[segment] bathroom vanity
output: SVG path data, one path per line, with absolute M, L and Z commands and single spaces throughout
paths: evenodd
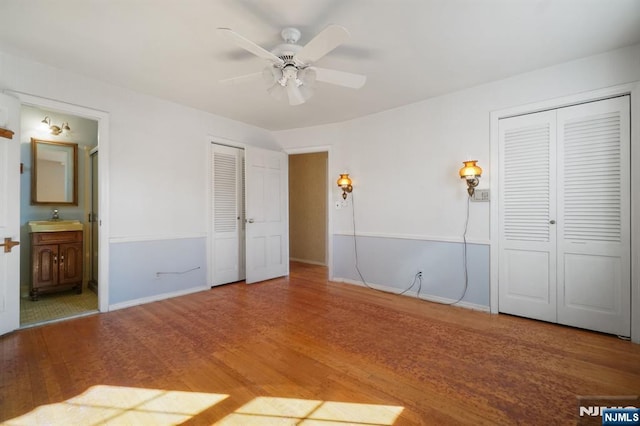
M 37 301 L 40 293 L 51 292 L 66 290 L 73 288 L 78 294 L 82 293 L 83 267 L 83 225 L 78 221 L 34 221 L 28 223 L 31 237 L 31 261 L 32 277 L 30 291 L 31 300 Z

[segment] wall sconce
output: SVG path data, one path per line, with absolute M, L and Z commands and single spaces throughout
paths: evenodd
M 340 178 L 337 180 L 337 184 L 343 191 L 342 196 L 345 201 L 347 197 L 347 193 L 351 193 L 353 188 L 352 185 L 352 181 L 349 177 L 349 176 L 348 172 L 344 174 L 340 174 Z
M 54 124 L 51 124 L 51 120 L 49 116 L 45 116 L 45 118 L 41 121 L 41 125 L 44 130 L 48 130 L 52 135 L 66 134 L 71 131 L 70 126 L 69 128 L 68 122 L 63 122 L 60 127 Z
M 479 179 L 482 173 L 482 169 L 476 165 L 477 160 L 473 160 L 469 161 L 463 161 L 464 166 L 459 170 L 459 174 L 461 178 L 466 180 L 467 186 L 467 190 L 470 197 L 472 197 L 474 193 L 475 187 L 477 187 L 479 183 Z

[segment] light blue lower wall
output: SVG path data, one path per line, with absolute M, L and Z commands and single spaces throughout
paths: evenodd
M 207 267 L 206 258 L 206 238 L 193 238 L 110 243 L 110 263 L 109 304 L 112 305 L 166 294 L 177 293 L 198 287 L 203 287 L 207 285 L 206 272 Z M 162 274 L 158 277 L 157 272 L 179 272 L 188 271 L 195 268 L 200 268 L 183 274 Z
M 463 243 L 428 241 L 423 240 L 358 236 L 357 241 L 359 269 L 367 283 L 388 287 L 401 291 L 410 286 L 415 274 L 419 271 L 423 272 L 421 295 L 456 300 L 462 295 L 464 288 Z M 469 285 L 463 301 L 473 304 L 488 307 L 490 303 L 490 286 L 489 281 L 490 249 L 489 245 L 477 244 L 467 244 L 467 252 Z M 355 268 L 354 236 L 334 235 L 333 244 L 333 274 L 336 279 L 341 278 L 360 282 L 360 278 Z M 412 290 L 418 290 L 416 285 Z

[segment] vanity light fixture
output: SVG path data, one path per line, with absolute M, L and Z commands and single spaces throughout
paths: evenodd
M 342 196 L 345 201 L 347 197 L 347 193 L 351 193 L 353 189 L 352 185 L 352 181 L 349 177 L 349 173 L 343 173 L 345 174 L 340 174 L 340 178 L 337 181 L 337 185 L 342 189 L 343 193 L 342 192 Z
M 63 122 L 60 126 L 54 125 L 56 124 L 51 124 L 51 120 L 48 115 L 40 122 L 42 126 L 45 130 L 49 130 L 50 133 L 54 135 L 66 134 L 71 131 L 70 126 L 69 128 L 68 122 Z
M 464 166 L 459 171 L 460 178 L 465 179 L 467 184 L 467 191 L 470 197 L 472 197 L 474 193 L 475 189 L 479 183 L 479 179 L 482 173 L 482 169 L 476 164 L 478 160 L 472 160 L 468 161 L 463 161 Z

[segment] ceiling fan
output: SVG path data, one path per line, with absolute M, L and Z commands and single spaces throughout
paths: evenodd
M 228 28 L 217 28 L 218 33 L 242 48 L 259 57 L 268 61 L 268 65 L 263 71 L 222 80 L 219 82 L 232 85 L 261 78 L 268 84 L 267 92 L 277 99 L 287 98 L 290 105 L 299 105 L 307 101 L 312 96 L 315 80 L 348 88 L 359 89 L 366 83 L 366 76 L 330 69 L 320 68 L 312 65 L 317 61 L 346 41 L 350 36 L 349 32 L 343 26 L 332 24 L 324 29 L 303 47 L 297 43 L 301 35 L 299 30 L 291 27 L 283 29 L 281 33 L 284 43 L 277 45 L 273 50 L 269 51 Z

